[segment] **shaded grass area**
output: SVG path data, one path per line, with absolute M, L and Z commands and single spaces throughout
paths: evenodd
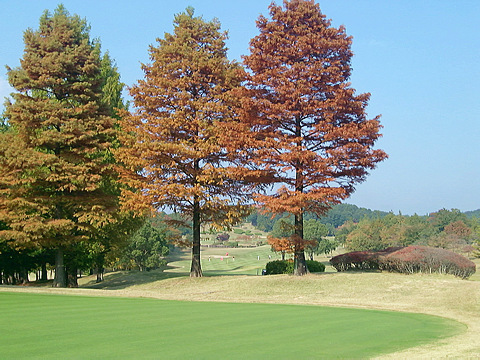
M 187 275 L 185 274 L 175 272 L 171 273 L 164 271 L 171 267 L 167 267 L 150 271 L 140 271 L 136 270 L 128 271 L 120 271 L 108 273 L 105 276 L 105 280 L 99 283 L 96 282 L 96 276 L 90 276 L 78 279 L 79 286 L 82 287 L 94 289 L 115 290 L 128 288 L 133 285 L 147 285 L 153 282 Z
M 455 321 L 428 315 L 395 312 L 310 306 L 269 304 L 246 304 L 174 301 L 148 299 L 72 296 L 0 292 L 2 342 L 0 349 L 3 358 L 42 358 L 100 358 L 104 359 L 129 358 L 207 359 L 218 358 L 238 359 L 255 358 L 273 358 L 278 359 L 295 358 L 300 354 L 306 358 L 366 358 L 430 342 L 461 333 L 465 327 Z

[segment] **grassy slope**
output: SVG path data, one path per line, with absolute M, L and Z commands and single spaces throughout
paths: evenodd
M 263 302 L 276 303 L 311 304 L 367 308 L 417 312 L 447 317 L 460 321 L 469 327 L 466 333 L 435 344 L 405 351 L 400 354 L 394 353 L 391 357 L 428 358 L 450 356 L 457 357 L 480 357 L 480 341 L 478 337 L 480 330 L 480 272 L 475 273 L 468 282 L 450 276 L 434 275 L 407 275 L 384 273 L 336 273 L 334 269 L 327 265 L 327 273 L 298 278 L 289 276 L 264 277 L 260 276 L 236 276 L 206 277 L 199 280 L 181 276 L 188 272 L 189 257 L 188 253 L 176 254 L 176 262 L 169 264 L 184 266 L 159 275 L 161 279 L 153 282 L 126 287 L 128 291 L 149 296 L 170 299 L 212 301 Z M 212 257 L 222 255 L 227 251 L 236 258 L 235 263 L 244 262 L 252 275 L 255 269 L 264 267 L 269 255 L 276 257 L 267 247 L 251 249 L 202 249 L 203 265 L 211 255 L 211 262 L 203 266 L 206 276 L 220 274 L 221 270 L 234 269 L 233 263 L 222 262 L 219 257 Z M 316 260 L 327 262 L 327 258 L 321 257 Z M 480 259 L 476 259 L 477 268 L 480 268 Z M 241 269 L 237 269 L 237 273 L 241 273 Z
M 176 300 L 210 301 L 260 303 L 305 304 L 392 310 L 425 313 L 455 319 L 467 325 L 468 329 L 464 334 L 386 356 L 382 358 L 436 358 L 449 356 L 456 358 L 480 358 L 480 285 L 480 275 L 476 273 L 469 281 L 461 280 L 449 276 L 433 275 L 406 275 L 383 273 L 342 273 L 328 272 L 324 274 L 312 274 L 300 278 L 289 276 L 207 276 L 220 274 L 227 268 L 227 263 L 215 258 L 217 262 L 210 262 L 212 267 L 225 267 L 208 270 L 204 267 L 206 277 L 199 279 L 191 279 L 185 275 L 188 271 L 188 254 L 177 254 L 174 265 L 183 265 L 168 272 L 154 271 L 146 273 L 133 272 L 108 274 L 104 283 L 96 285 L 91 278 L 80 279 L 82 286 L 110 290 L 102 292 L 88 289 L 69 290 L 51 289 L 28 289 L 5 287 L 0 287 L 0 291 L 25 291 L 57 293 L 63 292 L 98 295 L 145 297 Z M 268 252 L 264 252 L 266 259 L 259 262 L 255 252 L 263 249 L 252 249 L 251 252 L 235 253 L 237 266 L 243 260 L 245 268 L 250 267 L 251 273 L 260 263 L 268 261 Z M 209 249 L 211 256 L 221 256 L 226 251 L 233 255 L 235 250 L 217 249 Z M 207 251 L 203 251 L 204 263 L 208 258 Z M 237 269 L 237 273 L 241 273 L 242 269 Z
M 145 299 L 98 297 L 48 296 L 36 294 L 1 293 L 0 300 L 5 311 L 0 320 L 2 358 L 100 358 L 105 359 L 158 357 L 172 359 L 194 359 L 227 358 L 231 359 L 260 358 L 284 359 L 293 358 L 300 352 L 306 358 L 365 358 L 419 344 L 461 332 L 464 328 L 458 323 L 424 315 L 350 309 L 270 304 L 246 304 L 164 301 Z M 47 330 L 48 336 L 41 336 L 28 329 Z M 349 339 L 350 346 L 345 346 L 345 338 Z

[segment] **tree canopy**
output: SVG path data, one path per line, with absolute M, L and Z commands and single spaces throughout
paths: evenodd
M 261 33 L 252 39 L 250 45 L 250 54 L 244 57 L 244 63 L 249 71 L 246 84 L 243 118 L 257 134 L 256 138 L 260 140 L 259 151 L 253 161 L 275 172 L 273 182 L 283 184 L 272 194 L 257 194 L 256 199 L 269 213 L 294 213 L 296 230 L 293 240 L 296 244 L 295 257 L 295 274 L 301 275 L 306 273 L 303 239 L 303 214 L 308 211 L 322 215 L 333 205 L 345 199 L 354 191 L 355 185 L 365 180 L 367 172 L 387 157 L 383 151 L 373 149 L 374 142 L 380 137 L 379 117 L 367 119 L 366 108 L 370 94 L 356 94 L 348 81 L 351 75 L 352 39 L 346 35 L 344 27 L 334 28 L 313 0 L 284 0 L 284 6 L 270 5 L 270 19 L 260 15 L 256 25 Z
M 257 22 L 259 33 L 250 43 L 250 54 L 244 57 L 244 66 L 227 58 L 226 35 L 217 19 L 209 21 L 197 16 L 190 7 L 174 17 L 174 29 L 149 48 L 151 63 L 142 65 L 145 76 L 129 89 L 135 109 L 131 113 L 122 97 L 123 86 L 117 67 L 107 51 L 102 57 L 100 41 L 90 39 L 90 28 L 85 19 L 69 14 L 62 4 L 52 14 L 45 10 L 37 30 L 27 29 L 24 35 L 25 50 L 18 69 L 8 68 L 8 79 L 15 92 L 7 103 L 0 125 L 0 247 L 43 260 L 56 254 L 56 286 L 66 286 L 65 264 L 76 280 L 77 269 L 93 265 L 102 271 L 108 252 L 120 253 L 119 249 L 152 211 L 173 210 L 176 214 L 165 217 L 166 221 L 180 225 L 192 248 L 191 277 L 202 276 L 200 257 L 200 225 L 207 222 L 225 230 L 245 218 L 254 203 L 263 211 L 275 215 L 269 220 L 257 214 L 254 221 L 266 229 L 272 229 L 283 250 L 295 253 L 295 275 L 306 274 L 305 249 L 313 253 L 324 233 L 332 231 L 344 217 L 357 221 L 359 214 L 338 214 L 328 219 L 328 229 L 318 221 L 328 210 L 348 197 L 373 168 L 388 155 L 374 148 L 381 128 L 378 117 L 368 118 L 366 110 L 370 94 L 357 94 L 348 81 L 351 74 L 352 41 L 343 27 L 333 28 L 314 0 L 289 0 L 280 5 L 270 4 L 270 17 L 260 16 Z M 447 238 L 470 235 L 461 217 L 447 223 L 440 212 L 432 222 Z M 263 192 L 269 185 L 274 190 Z
M 248 208 L 243 204 L 248 200 L 241 181 L 233 176 L 238 173 L 230 155 L 226 150 L 228 139 L 226 135 L 230 124 L 236 117 L 233 104 L 236 100 L 230 92 L 241 84 L 241 72 L 238 63 L 227 61 L 225 41 L 228 35 L 220 30 L 220 24 L 217 20 L 207 21 L 195 16 L 192 7 L 174 17 L 174 34 L 166 33 L 163 39 L 158 39 L 158 46 L 151 46 L 149 50 L 152 64 L 142 65 L 146 77 L 130 89 L 136 110 L 133 114 L 123 113 L 124 118 L 121 122 L 123 133 L 121 138 L 123 146 L 117 151 L 117 156 L 128 170 L 123 172 L 124 181 L 131 189 L 123 192 L 123 203 L 125 207 L 139 211 L 152 207 L 156 209 L 168 208 L 182 213 L 193 220 L 193 235 L 191 276 L 202 276 L 200 261 L 200 224 L 207 221 L 227 226 L 241 220 Z
M 13 241 L 17 248 L 28 247 L 57 248 L 57 286 L 66 286 L 63 268 L 63 252 L 71 245 L 85 239 L 97 229 L 112 221 L 112 212 L 115 208 L 115 197 L 104 190 L 104 179 L 113 176 L 112 166 L 105 159 L 114 133 L 112 116 L 102 99 L 102 82 L 99 44 L 90 40 L 88 22 L 76 15 L 71 16 L 61 4 L 52 14 L 47 11 L 41 16 L 38 30 L 27 29 L 24 34 L 25 51 L 19 68 L 8 68 L 8 81 L 16 91 L 12 94 L 13 102 L 6 102 L 5 115 L 13 130 L 2 135 L 0 142 L 0 220 L 8 224 L 8 229 L 1 232 L 1 238 Z

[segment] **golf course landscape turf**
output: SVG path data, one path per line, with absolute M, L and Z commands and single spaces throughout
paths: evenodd
M 240 359 L 270 358 L 281 359 L 302 357 L 307 359 L 318 358 L 368 358 L 431 342 L 462 333 L 465 329 L 464 325 L 453 320 L 423 314 L 301 305 L 263 304 L 176 301 L 140 298 L 102 297 L 26 293 L 0 292 L 0 332 L 2 336 L 0 347 L 0 357 L 7 359 L 77 359 L 161 358 L 168 359 Z

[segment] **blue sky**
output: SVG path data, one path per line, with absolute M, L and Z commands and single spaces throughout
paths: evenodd
M 480 76 L 480 0 L 318 0 L 322 11 L 337 26 L 343 24 L 353 39 L 352 86 L 359 92 L 371 92 L 371 99 L 368 111 L 371 117 L 382 113 L 383 136 L 376 147 L 385 150 L 391 157 L 374 169 L 365 182 L 357 186 L 357 191 L 345 202 L 372 209 L 424 215 L 442 208 L 457 208 L 463 211 L 480 209 L 480 93 L 478 87 Z M 240 60 L 241 55 L 247 54 L 249 40 L 258 33 L 254 22 L 260 14 L 268 15 L 269 0 L 226 1 L 222 0 L 140 0 L 136 1 L 108 0 L 64 0 L 64 4 L 69 12 L 86 18 L 91 26 L 91 36 L 100 38 L 103 51 L 108 50 L 117 63 L 123 82 L 130 86 L 143 76 L 139 63 L 149 62 L 147 48 L 159 37 L 172 30 L 173 16 L 189 6 L 195 7 L 195 13 L 209 20 L 216 16 L 230 36 L 228 43 L 230 59 Z M 23 52 L 23 31 L 28 28 L 37 28 L 40 15 L 45 9 L 54 10 L 59 1 L 41 0 L 0 0 L 2 18 L 0 24 L 0 65 L 18 66 Z M 6 70 L 0 69 L 0 98 L 4 98 L 10 92 L 6 80 Z

